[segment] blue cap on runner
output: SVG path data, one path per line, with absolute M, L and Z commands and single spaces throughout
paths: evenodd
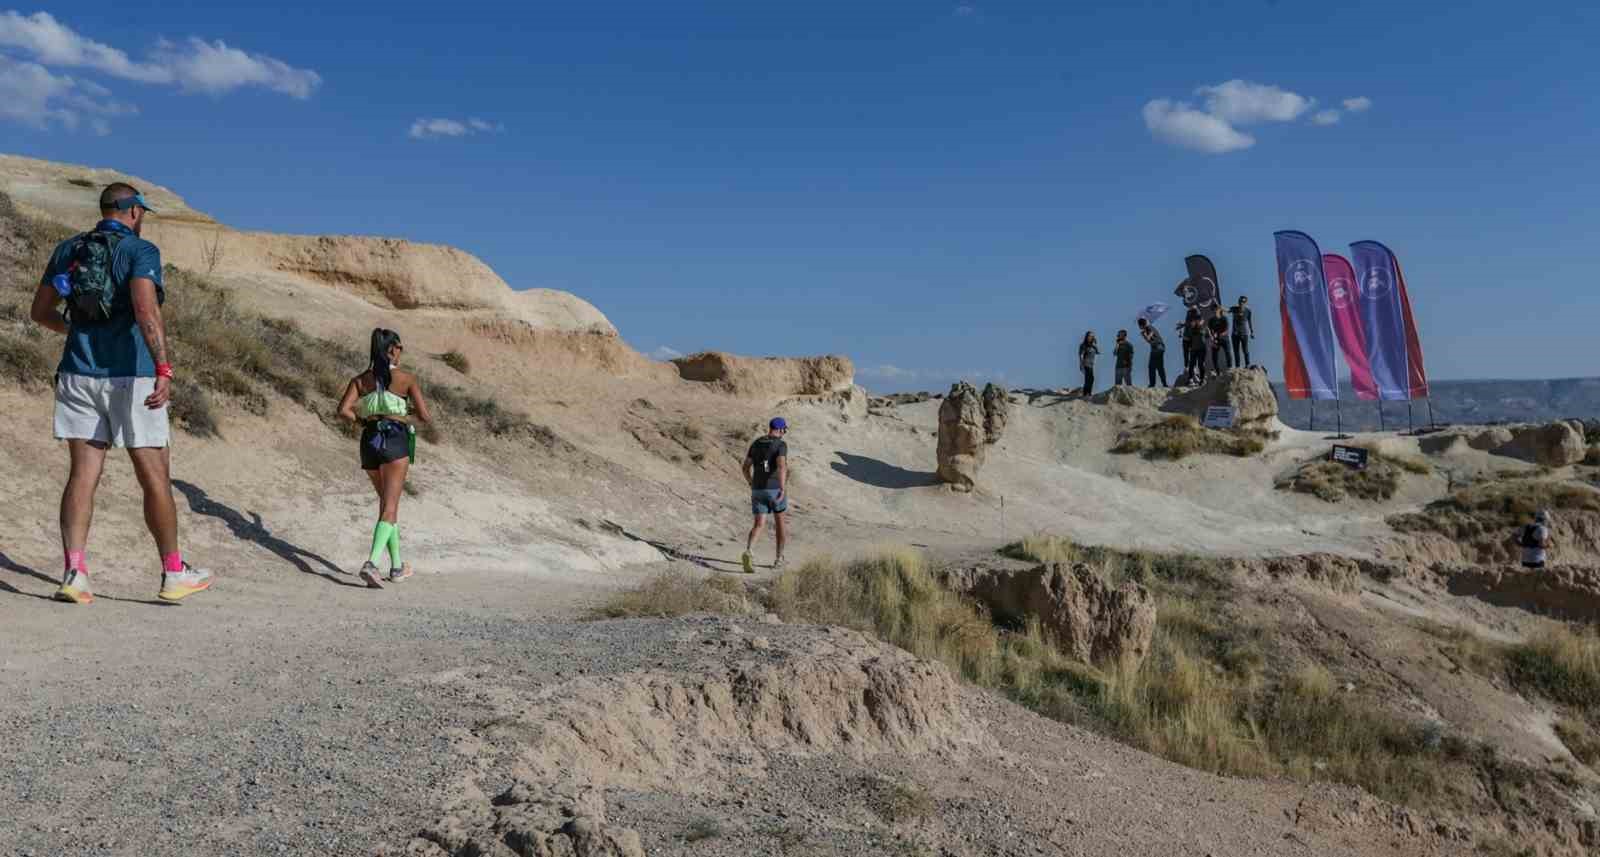
M 787 422 L 781 417 L 775 417 L 770 422 L 768 427 L 772 430 L 787 430 Z

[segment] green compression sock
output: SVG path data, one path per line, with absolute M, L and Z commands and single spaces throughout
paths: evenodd
M 397 568 L 402 566 L 401 552 L 398 525 L 393 523 L 390 527 L 387 545 L 390 558 L 391 567 Z
M 372 546 L 369 562 L 376 565 L 389 545 L 390 539 L 394 537 L 395 529 L 394 525 L 388 522 L 379 520 L 374 530 Z

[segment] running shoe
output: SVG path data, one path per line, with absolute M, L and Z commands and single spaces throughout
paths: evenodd
M 785 560 L 782 556 L 778 556 L 775 560 L 773 567 L 774 570 L 780 570 L 784 568 L 786 564 Z
M 369 561 L 364 563 L 359 573 L 360 579 L 364 581 L 368 588 L 379 589 L 383 588 L 380 574 L 377 568 L 372 562 Z
M 196 593 L 206 590 L 211 584 L 212 573 L 207 570 L 194 568 L 185 562 L 180 573 L 162 573 L 162 582 L 158 597 L 165 601 L 176 602 Z
M 388 577 L 389 583 L 398 582 L 410 578 L 414 574 L 408 562 L 397 568 L 391 568 Z
M 66 572 L 61 586 L 54 595 L 55 600 L 69 603 L 82 604 L 90 604 L 94 600 L 90 588 L 89 579 L 87 573 L 81 570 L 74 569 Z
M 755 574 L 752 555 L 748 550 L 742 554 L 741 561 L 743 572 L 747 574 Z

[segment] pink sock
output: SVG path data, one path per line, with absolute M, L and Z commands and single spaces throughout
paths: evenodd
M 180 573 L 184 570 L 180 552 L 175 552 L 163 556 L 162 560 L 163 566 L 164 573 Z
M 79 550 L 70 550 L 65 553 L 65 570 L 68 571 L 76 570 L 87 573 L 85 557 L 85 551 Z

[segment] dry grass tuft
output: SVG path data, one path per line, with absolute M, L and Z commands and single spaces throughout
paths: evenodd
M 1475 484 L 1429 504 L 1422 511 L 1389 517 L 1388 523 L 1400 532 L 1437 532 L 1459 542 L 1471 542 L 1487 537 L 1500 542 L 1512 528 L 1526 522 L 1537 510 L 1600 512 L 1600 491 L 1583 484 L 1571 482 L 1553 482 L 1544 479 L 1512 477 Z
M 466 355 L 457 350 L 453 349 L 439 355 L 439 360 L 462 375 L 467 375 L 471 373 L 471 364 Z
M 1193 417 L 1186 415 L 1173 415 L 1153 424 L 1134 429 L 1124 434 L 1110 451 L 1117 454 L 1140 454 L 1147 459 L 1178 460 L 1194 454 L 1214 454 L 1247 457 L 1262 452 L 1267 442 L 1275 438 L 1274 434 L 1256 429 L 1217 430 L 1203 427 Z
M 1573 706 L 1591 719 L 1600 719 L 1600 633 L 1592 629 L 1574 630 L 1562 625 L 1541 631 L 1523 643 L 1510 647 L 1507 653 L 1508 672 L 1514 683 L 1526 693 L 1535 693 L 1549 700 Z
M 923 818 L 932 814 L 937 806 L 926 789 L 916 783 L 906 783 L 879 776 L 870 776 L 861 778 L 860 785 L 865 794 L 865 804 L 872 812 L 891 825 Z
M 719 575 L 698 577 L 672 570 L 648 579 L 638 587 L 621 592 L 593 612 L 594 618 L 666 618 L 703 613 L 743 615 L 754 612 L 755 608 L 743 583 L 735 578 Z

